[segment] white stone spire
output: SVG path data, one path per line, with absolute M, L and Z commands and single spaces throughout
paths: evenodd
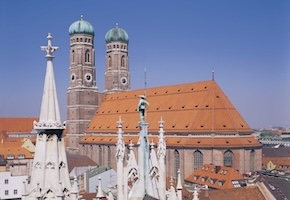
M 123 166 L 125 151 L 125 145 L 123 139 L 123 134 L 122 127 L 123 121 L 122 123 L 121 117 L 119 117 L 119 121 L 117 122 L 118 126 L 118 133 L 117 131 L 118 137 L 116 147 L 116 151 L 117 169 L 117 175 L 118 173 L 117 181 L 118 198 L 123 200 L 124 193 L 123 189 L 124 187 L 123 182 L 124 184 L 123 178 L 124 180 L 124 164 Z
M 41 46 L 41 50 L 46 52 L 47 65 L 46 70 L 42 100 L 40 114 L 39 122 L 35 122 L 34 124 L 34 128 L 37 129 L 63 129 L 62 123 L 61 123 L 59 107 L 56 89 L 54 74 L 53 66 L 53 62 L 52 62 L 54 57 L 53 54 L 54 51 L 58 50 L 58 47 L 52 46 L 52 37 L 50 33 L 48 33 L 47 40 L 48 38 L 48 42 L 47 46 Z
M 178 178 L 176 187 L 178 199 L 181 200 L 182 198 L 182 188 L 183 190 L 181 179 L 181 175 L 180 170 L 179 168 L 177 172 L 178 174 Z
M 62 133 L 64 128 L 61 122 L 56 91 L 53 69 L 53 65 L 52 63 L 53 57 L 52 53 L 59 48 L 51 46 L 51 34 L 48 34 L 48 45 L 40 48 L 46 51 L 47 66 L 42 101 L 39 122 L 34 122 L 34 127 L 37 131 L 37 135 L 35 153 L 32 168 L 31 178 L 29 184 L 24 189 L 22 197 L 22 200 L 46 199 L 65 200 L 75 200 L 78 196 L 77 188 L 71 188 L 71 186 L 68 169 L 64 141 Z
M 101 177 L 99 177 L 98 191 L 97 192 L 96 199 L 99 200 L 100 200 L 105 197 L 102 190 L 101 181 Z
M 159 122 L 159 138 L 157 150 L 157 154 L 159 165 L 159 190 L 160 200 L 165 200 L 166 198 L 165 189 L 166 191 L 166 167 L 165 163 L 166 149 L 166 143 L 164 137 L 164 131 L 163 126 L 164 128 L 164 122 L 161 116 L 161 120 Z

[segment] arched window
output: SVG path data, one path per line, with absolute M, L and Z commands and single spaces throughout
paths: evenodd
M 86 50 L 85 55 L 85 62 L 90 62 L 90 51 L 88 50 Z
M 109 145 L 108 148 L 108 166 L 111 167 L 111 149 Z
M 250 170 L 251 172 L 255 171 L 255 151 L 253 150 L 251 150 L 250 155 Z
M 121 67 L 125 68 L 125 56 L 123 55 L 121 59 Z
M 203 155 L 201 151 L 197 150 L 196 151 L 195 150 L 193 154 L 194 158 L 194 171 L 201 167 L 203 164 Z
M 231 167 L 233 167 L 233 155 L 232 151 L 228 150 L 224 153 L 224 166 Z
M 72 61 L 74 64 L 75 60 L 75 52 L 76 51 L 72 50 Z
M 102 150 L 102 146 L 99 146 L 99 161 L 98 165 L 103 165 L 103 159 L 102 158 L 103 154 Z
M 174 152 L 174 173 L 176 178 L 177 176 L 177 172 L 180 168 L 180 156 L 178 151 L 176 149 Z
M 108 67 L 111 68 L 112 66 L 112 59 L 110 55 L 108 58 Z

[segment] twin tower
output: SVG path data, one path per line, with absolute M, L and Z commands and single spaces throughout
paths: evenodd
M 105 88 L 103 92 L 99 92 L 96 83 L 95 53 L 94 48 L 94 35 L 95 35 L 93 26 L 81 16 L 81 19 L 72 23 L 69 28 L 70 42 L 70 64 L 69 71 L 70 75 L 67 93 L 67 132 L 70 136 L 69 143 L 70 148 L 78 146 L 78 135 L 83 133 L 94 115 L 105 94 L 115 92 L 126 91 L 130 89 L 130 81 L 129 62 L 128 51 L 129 37 L 125 30 L 118 27 L 118 25 L 107 32 L 105 36 L 106 48 L 105 81 Z M 75 134 L 75 140 L 73 138 Z

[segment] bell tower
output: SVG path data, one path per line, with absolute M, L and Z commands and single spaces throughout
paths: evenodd
M 71 24 L 69 28 L 70 40 L 70 50 L 69 85 L 67 91 L 67 127 L 68 145 L 71 150 L 76 149 L 77 151 L 79 137 L 84 133 L 90 121 L 94 115 L 98 107 L 98 89 L 96 85 L 95 59 L 94 44 L 94 30 L 92 26 L 89 22 L 84 20 L 81 15 L 81 19 Z
M 130 90 L 130 79 L 129 62 L 128 49 L 129 39 L 128 35 L 126 31 L 118 27 L 118 24 L 116 24 L 116 27 L 108 31 L 105 36 L 106 46 L 106 58 L 105 81 L 105 88 L 104 93 L 110 93 Z

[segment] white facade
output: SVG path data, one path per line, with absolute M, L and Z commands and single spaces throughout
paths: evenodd
M 93 193 L 96 192 L 96 188 L 98 187 L 99 182 L 99 178 L 101 178 L 102 182 L 102 189 L 105 191 L 110 191 L 108 190 L 112 187 L 115 187 L 117 184 L 117 174 L 115 170 L 113 169 L 108 169 L 108 170 L 103 172 L 99 174 L 95 174 L 94 176 L 88 176 L 88 191 L 89 193 Z
M 0 172 L 0 199 L 17 199 L 21 198 L 22 193 L 23 183 L 29 177 L 25 176 L 11 176 L 11 172 Z

